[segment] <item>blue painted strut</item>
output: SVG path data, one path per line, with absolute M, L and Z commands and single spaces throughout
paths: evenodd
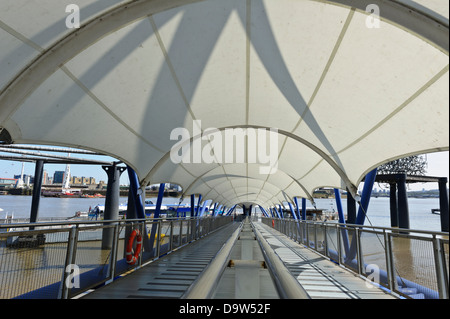
M 262 207 L 263 206 L 258 205 L 265 216 L 266 217 L 270 218 L 268 217 L 270 217 L 266 210 Z
M 306 220 L 306 198 L 302 198 L 302 220 Z
M 223 205 L 218 205 L 218 206 L 214 214 L 214 216 L 217 216 L 219 213 Z
M 231 214 L 234 210 L 237 205 L 238 204 L 234 205 L 227 213 L 226 216 L 232 215 Z
M 276 208 L 275 206 L 274 208 L 272 208 L 275 213 L 275 215 L 272 211 L 272 215 L 275 217 L 279 217 L 277 218 L 281 219 L 281 217 L 277 209 Z M 275 216 L 276 215 L 278 216 Z
M 199 194 L 198 202 L 197 204 L 197 208 L 195 214 L 196 218 L 197 217 L 199 216 L 200 208 L 200 204 L 202 199 L 202 195 Z
M 376 167 L 375 169 L 368 173 L 365 178 L 363 190 L 356 220 L 356 224 L 359 225 L 363 225 L 365 220 L 366 214 L 369 204 L 371 195 L 377 172 L 377 171 Z
M 208 201 L 204 201 L 202 207 L 200 211 L 199 217 L 202 217 L 206 209 L 206 202 Z
M 357 225 L 363 225 L 364 223 L 371 195 L 377 172 L 377 169 L 374 169 L 365 176 L 364 185 L 357 217 L 356 222 Z M 356 256 L 356 238 L 353 238 L 351 244 L 349 253 L 346 257 L 345 262 L 348 263 L 352 261 Z
M 129 178 L 130 184 L 129 194 L 129 198 L 132 202 L 128 204 L 133 206 L 135 210 L 135 216 L 139 219 L 145 219 L 145 212 L 141 195 L 138 191 L 139 187 L 139 183 L 137 175 L 131 167 L 127 166 L 127 170 Z M 143 234 L 143 246 L 145 252 L 152 252 L 152 246 L 148 238 L 148 232 L 146 227 L 144 227 Z
M 292 204 L 289 202 L 288 203 L 288 204 L 290 208 L 290 210 L 295 220 L 299 220 L 298 219 Z
M 339 189 L 334 189 L 335 196 L 338 213 L 339 221 L 339 223 L 344 224 L 345 224 L 345 220 L 343 212 L 341 197 Z M 341 233 L 342 235 L 345 253 L 346 257 L 349 253 L 349 249 L 350 249 L 349 245 L 349 241 L 347 229 L 342 229 Z
M 292 198 L 294 199 L 296 212 L 299 220 L 301 219 L 300 208 L 299 210 L 299 205 L 297 197 Z
M 159 187 L 158 198 L 157 196 L 157 201 L 154 214 L 154 218 L 159 218 L 161 207 L 163 196 L 164 195 L 165 183 L 161 183 Z M 153 248 L 155 241 L 155 237 L 157 228 L 157 224 L 156 223 L 152 225 L 152 227 L 150 237 L 150 244 L 152 247 Z
M 191 212 L 190 216 L 191 218 L 195 216 L 195 195 L 193 194 L 191 194 L 190 203 L 191 201 L 190 208 L 190 212 Z
M 284 219 L 284 216 L 281 204 L 277 205 L 279 206 L 279 213 L 282 219 L 283 217 Z

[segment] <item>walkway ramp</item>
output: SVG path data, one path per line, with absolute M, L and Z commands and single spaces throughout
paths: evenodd
M 84 299 L 125 299 L 130 298 L 134 299 L 175 298 L 181 298 L 215 256 L 234 231 L 239 227 L 239 223 L 232 223 L 213 233 L 159 259 L 121 278 L 82 297 Z
M 293 275 L 307 292 L 312 299 L 393 299 L 397 298 L 384 290 L 368 282 L 363 278 L 345 269 L 313 251 L 297 243 L 281 233 L 261 223 L 253 223 L 254 227 L 257 229 Z
M 267 299 L 280 299 L 279 291 L 274 284 L 277 275 L 265 267 L 264 257 L 257 240 L 267 242 L 263 249 L 273 251 L 280 259 L 289 272 L 288 280 L 297 281 L 311 299 L 392 299 L 396 297 L 370 283 L 365 279 L 345 269 L 313 251 L 293 241 L 284 235 L 264 224 L 256 222 L 250 226 L 249 222 L 243 226 L 235 222 L 226 226 L 211 234 L 149 264 L 117 280 L 82 297 L 86 299 L 126 299 L 183 298 L 192 293 L 193 287 L 205 278 L 209 266 L 217 262 L 220 258 L 222 266 L 209 267 L 219 269 L 214 278 L 206 281 L 214 280 L 218 282 L 209 298 L 244 299 L 248 298 Z M 230 241 L 233 246 L 225 257 L 221 256 L 225 246 L 230 246 Z M 252 272 L 246 274 L 246 270 Z M 253 287 L 242 287 L 244 285 Z

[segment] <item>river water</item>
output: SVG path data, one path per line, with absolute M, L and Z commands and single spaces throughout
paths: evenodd
M 105 204 L 105 198 L 59 198 L 43 197 L 40 199 L 39 212 L 39 218 L 50 217 L 68 218 L 74 216 L 77 211 L 88 211 L 89 207 L 93 207 Z M 432 209 L 439 208 L 439 198 L 409 198 L 408 200 L 410 219 L 410 229 L 422 230 L 441 231 L 439 215 L 430 213 Z M 7 215 L 12 215 L 16 218 L 29 218 L 31 206 L 31 196 L 24 196 L 2 195 L 0 199 L 0 219 L 2 219 Z M 366 218 L 365 225 L 390 227 L 389 198 L 371 198 Z M 334 199 L 315 199 L 317 208 L 337 211 L 336 203 Z M 178 204 L 179 198 L 164 198 L 163 204 Z M 343 211 L 346 212 L 346 199 L 342 199 Z M 120 203 L 126 203 L 128 197 L 120 197 Z M 151 198 L 152 201 L 156 203 L 156 198 Z M 188 203 L 189 198 L 182 203 Z M 313 207 L 307 202 L 309 207 Z

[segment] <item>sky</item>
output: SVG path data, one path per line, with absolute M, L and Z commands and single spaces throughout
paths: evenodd
M 428 167 L 426 176 L 446 177 L 449 179 L 449 151 L 443 151 L 445 152 L 431 153 L 427 154 Z M 107 176 L 100 165 L 79 165 L 71 164 L 71 175 L 74 176 L 94 177 L 97 182 L 102 181 L 107 181 Z M 21 173 L 22 163 L 20 162 L 1 160 L 0 158 L 0 178 L 10 178 Z M 437 189 L 438 185 L 434 183 L 418 183 L 409 185 L 409 190 Z M 45 164 L 44 168 L 50 176 L 53 176 L 54 171 L 65 171 L 65 165 L 59 164 Z M 95 159 L 105 161 L 112 161 L 116 160 L 107 156 L 91 156 L 80 154 L 73 154 L 72 157 L 77 157 L 89 159 Z M 24 173 L 30 175 L 34 175 L 34 163 L 25 163 L 24 169 Z M 129 185 L 128 173 L 124 172 L 121 177 L 121 185 Z M 376 184 L 374 187 L 379 188 Z M 1 154 L 8 154 L 6 153 L 0 153 Z

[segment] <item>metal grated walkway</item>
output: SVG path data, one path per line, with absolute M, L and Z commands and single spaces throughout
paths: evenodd
M 395 299 L 395 297 L 384 290 L 366 282 L 366 280 L 335 264 L 324 257 L 295 242 L 286 236 L 262 223 L 253 223 L 254 227 L 258 229 L 262 235 L 289 270 L 307 292 L 312 299 Z
M 181 298 L 187 290 L 211 261 L 230 236 L 238 227 L 239 223 L 231 223 L 215 232 L 155 261 L 121 278 L 82 297 L 84 299 L 123 299 L 130 298 L 134 299 L 173 298 Z
M 232 223 L 211 234 L 149 264 L 121 278 L 82 297 L 84 299 L 128 299 L 184 298 L 215 258 L 235 231 L 241 226 L 237 223 Z M 384 290 L 369 283 L 363 278 L 335 264 L 324 257 L 295 242 L 284 235 L 266 225 L 257 222 L 251 224 L 259 234 L 260 240 L 266 241 L 268 245 L 264 249 L 273 251 L 279 258 L 287 269 L 288 281 L 295 279 L 312 299 L 392 299 L 397 298 Z M 275 288 L 273 280 L 264 265 L 263 257 L 251 229 L 240 229 L 240 235 L 236 241 L 230 254 L 224 262 L 228 265 L 222 273 L 216 276 L 221 278 L 211 298 L 242 299 L 250 298 L 275 299 L 280 298 Z M 238 287 L 246 284 L 246 288 Z

